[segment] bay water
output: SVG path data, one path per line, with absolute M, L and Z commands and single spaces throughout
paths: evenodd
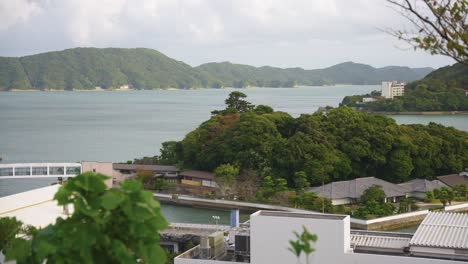
M 237 89 L 201 89 L 195 90 L 114 91 L 82 92 L 0 92 L 0 156 L 3 163 L 32 162 L 57 162 L 102 161 L 122 162 L 145 156 L 152 156 L 158 154 L 161 143 L 170 140 L 179 140 L 201 123 L 209 118 L 211 110 L 222 109 L 228 94 Z M 312 113 L 320 107 L 328 106 L 338 106 L 344 96 L 362 94 L 381 88 L 377 85 L 358 86 L 354 85 L 342 85 L 340 86 L 284 88 L 261 88 L 239 89 L 248 96 L 247 100 L 257 105 L 263 104 L 272 106 L 275 110 L 287 112 L 296 117 L 303 113 Z M 468 115 L 426 116 L 412 116 L 401 115 L 392 117 L 400 124 L 423 123 L 434 122 L 468 131 Z M 49 185 L 52 181 L 47 179 L 26 179 L 8 180 L 0 180 L 0 197 L 15 193 Z M 170 221 L 181 222 L 192 217 L 194 208 L 185 208 L 174 215 L 174 207 L 163 205 L 163 212 L 169 216 Z M 222 211 L 201 211 L 202 218 L 192 222 L 205 222 L 214 214 L 229 214 Z

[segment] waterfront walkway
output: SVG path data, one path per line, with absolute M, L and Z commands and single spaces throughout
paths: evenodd
M 193 206 L 197 206 L 214 208 L 221 209 L 234 209 L 253 210 L 251 211 L 260 210 L 265 210 L 284 211 L 302 213 L 318 213 L 318 212 L 288 207 L 280 206 L 265 204 L 255 203 L 236 201 L 217 199 L 207 199 L 184 195 L 178 195 L 178 199 L 173 199 L 172 195 L 168 194 L 154 193 L 154 197 L 158 200 L 166 202 L 170 202 L 179 204 L 183 204 Z

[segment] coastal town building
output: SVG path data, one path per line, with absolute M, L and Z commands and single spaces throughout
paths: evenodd
M 320 186 L 309 188 L 306 192 L 315 192 L 319 196 L 330 199 L 333 205 L 340 205 L 357 203 L 365 190 L 372 186 L 381 186 L 386 195 L 385 202 L 396 202 L 407 196 L 407 190 L 395 184 L 373 177 L 365 177 L 363 178 L 358 178 L 351 180 L 334 182 Z
M 382 96 L 387 99 L 392 99 L 395 97 L 403 96 L 404 95 L 405 87 L 405 83 L 399 83 L 396 81 L 392 81 L 390 82 L 382 82 L 381 93 Z
M 416 198 L 423 199 L 426 197 L 426 192 L 441 188 L 442 187 L 447 187 L 447 185 L 442 182 L 438 180 L 432 180 L 432 181 L 424 179 L 414 179 L 404 183 L 398 184 L 400 186 L 407 192 L 407 196 Z
M 176 166 L 160 165 L 151 165 L 131 164 L 117 163 L 113 163 L 112 166 L 113 170 L 113 174 L 117 181 L 118 182 L 122 181 L 128 178 L 135 178 L 138 172 L 149 172 L 153 174 L 156 178 L 160 178 L 165 179 L 171 182 L 177 183 L 179 178 L 179 170 Z
M 190 193 L 200 194 L 213 193 L 218 189 L 218 185 L 215 181 L 215 177 L 213 173 L 204 171 L 190 170 L 188 171 L 184 171 L 180 173 L 181 181 L 181 186 L 186 191 Z

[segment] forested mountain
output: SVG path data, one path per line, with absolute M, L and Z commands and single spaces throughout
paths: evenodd
M 395 66 L 380 68 L 376 68 L 366 65 L 349 62 L 336 65 L 325 69 L 307 70 L 300 68 L 290 68 L 284 69 L 266 66 L 262 67 L 256 67 L 225 62 L 221 63 L 209 63 L 194 67 L 168 57 L 158 51 L 141 48 L 133 49 L 111 48 L 102 49 L 94 48 L 77 48 L 61 51 L 44 53 L 35 55 L 16 58 L 6 57 L 0 57 L 0 90 L 23 89 L 58 89 L 71 90 L 76 89 L 115 88 L 127 85 L 134 89 L 224 87 L 246 87 L 250 86 L 269 87 L 291 87 L 299 85 L 366 84 L 377 84 L 384 80 L 395 80 L 408 81 L 420 79 L 433 69 L 429 68 L 413 69 Z
M 18 58 L 0 58 L 0 89 L 92 89 L 98 86 L 103 88 L 116 87 L 127 85 L 139 89 L 175 87 L 181 88 L 190 87 L 206 87 L 212 83 L 208 74 L 201 72 L 184 63 L 172 59 L 157 51 L 148 49 L 120 49 L 110 48 L 106 49 L 88 48 L 78 48 L 55 52 L 51 52 Z
M 379 84 L 383 81 L 391 80 L 410 81 L 421 79 L 433 70 L 432 68 L 413 68 L 394 66 L 389 66 L 381 68 L 375 68 L 368 65 L 350 62 L 341 63 L 325 69 L 305 70 L 301 68 L 288 68 L 284 69 L 266 66 L 257 68 L 249 65 L 233 64 L 226 61 L 221 63 L 208 63 L 196 67 L 201 70 L 209 73 L 214 77 L 223 81 L 225 85 L 235 87 L 254 86 L 283 87 L 289 87 L 295 85 L 322 85 L 345 84 Z
M 468 97 L 466 97 L 464 89 L 468 89 L 468 66 L 459 63 L 451 66 L 441 68 L 431 73 L 421 80 L 409 83 L 405 88 L 405 93 L 402 97 L 391 99 L 382 99 L 371 103 L 363 104 L 359 104 L 363 97 L 367 97 L 367 95 L 359 96 L 348 96 L 343 99 L 342 105 L 355 106 L 361 107 L 365 110 L 374 111 L 406 112 L 404 111 L 468 111 Z
M 261 105 L 256 107 L 243 100 L 246 96 L 239 92 L 233 92 L 226 101 L 227 109 L 213 112 L 213 116 L 178 142 L 168 142 L 163 144 L 160 161 L 167 164 L 178 164 L 187 168 L 207 170 L 211 171 L 223 164 L 232 164 L 245 171 L 254 171 L 257 176 L 264 177 L 269 176 L 286 179 L 291 186 L 294 182 L 294 175 L 299 172 L 305 172 L 310 185 L 318 185 L 324 180 L 325 182 L 347 180 L 362 177 L 373 176 L 393 182 L 402 182 L 415 178 L 434 179 L 435 176 L 459 172 L 468 166 L 468 133 L 433 123 L 426 125 L 398 125 L 394 119 L 382 115 L 362 113 L 347 107 L 334 108 L 327 113 L 304 114 L 297 118 L 283 112 L 276 112 L 270 107 Z

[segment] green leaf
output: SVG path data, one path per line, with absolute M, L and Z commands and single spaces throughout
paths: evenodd
M 117 190 L 113 189 L 105 193 L 101 198 L 101 206 L 105 208 L 105 209 L 112 210 L 118 207 L 124 199 L 123 195 L 119 192 Z

